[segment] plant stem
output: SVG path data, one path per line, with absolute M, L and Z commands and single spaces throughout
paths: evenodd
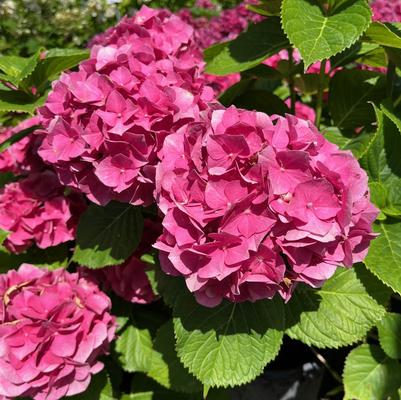
M 330 366 L 325 358 L 312 347 L 310 347 L 310 349 L 314 354 L 316 357 L 320 362 L 327 370 L 335 380 L 341 384 L 342 384 L 342 380 L 339 374 Z
M 289 70 L 289 77 L 288 77 L 290 93 L 290 110 L 291 114 L 295 115 L 295 111 L 296 97 L 294 79 L 293 74 L 294 64 L 293 53 L 293 49 L 291 48 L 289 49 L 288 50 Z
M 319 129 L 320 126 L 322 113 L 323 103 L 324 86 L 325 72 L 327 60 L 323 60 L 321 63 L 320 71 L 319 76 L 319 86 L 317 95 L 316 116 L 316 125 Z

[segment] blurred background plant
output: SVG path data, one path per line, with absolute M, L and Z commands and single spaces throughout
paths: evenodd
M 66 48 L 73 48 L 85 46 L 89 39 L 99 32 L 114 24 L 125 14 L 133 14 L 141 5 L 146 4 L 155 7 L 165 7 L 174 11 L 184 7 L 194 8 L 195 0 L 62 0 L 2 0 L 0 4 L 0 54 L 9 55 L 29 56 L 36 52 L 40 47 L 53 48 L 61 47 Z M 240 2 L 234 0 L 225 0 L 213 2 L 220 8 L 229 8 Z

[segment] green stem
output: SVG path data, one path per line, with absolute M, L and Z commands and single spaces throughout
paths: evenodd
M 288 82 L 289 80 L 290 98 L 290 110 L 291 114 L 295 115 L 295 111 L 296 97 L 294 79 L 293 74 L 294 64 L 293 53 L 293 49 L 291 48 L 289 49 L 288 50 L 289 70 L 289 75 Z
M 325 76 L 325 72 L 327 60 L 322 60 L 319 75 L 319 86 L 317 95 L 316 116 L 316 125 L 319 129 L 320 126 L 322 113 L 323 104 L 324 84 Z
M 332 376 L 335 380 L 341 384 L 342 384 L 342 379 L 340 375 L 330 366 L 325 358 L 312 347 L 309 347 L 316 357 L 320 362 L 327 370 Z

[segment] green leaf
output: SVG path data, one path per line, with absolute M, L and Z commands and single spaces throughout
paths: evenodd
M 45 58 L 39 62 L 26 83 L 27 85 L 34 86 L 40 91 L 42 90 L 47 82 L 56 79 L 60 73 L 77 65 L 82 61 L 89 57 L 89 50 L 83 49 L 52 49 L 47 52 Z
M 375 115 L 369 102 L 378 103 L 384 99 L 386 95 L 385 78 L 380 74 L 372 71 L 354 70 L 343 70 L 335 74 L 330 83 L 330 95 L 329 104 L 330 112 L 336 126 L 342 129 L 353 129 L 371 124 L 375 119 Z
M 36 130 L 40 128 L 39 124 L 28 128 L 20 131 L 16 133 L 6 140 L 0 144 L 0 153 L 2 152 L 17 142 L 21 140 Z
M 134 325 L 130 325 L 124 329 L 124 330 L 117 339 L 115 347 L 119 356 L 119 360 L 124 370 L 130 372 L 147 372 L 150 370 L 152 363 L 152 358 L 158 356 L 153 350 L 153 345 L 151 336 L 149 330 L 145 329 L 140 329 Z
M 150 400 L 154 399 L 153 392 L 149 391 L 150 392 L 144 392 L 129 394 L 124 394 L 121 398 L 120 400 Z
M 90 384 L 88 388 L 84 392 L 74 396 L 68 398 L 74 400 L 115 400 L 116 398 L 113 394 L 112 386 L 109 378 L 104 370 L 99 373 L 93 376 Z
M 363 40 L 371 42 L 376 43 L 383 46 L 396 48 L 401 49 L 401 31 L 395 26 L 390 23 L 373 22 L 366 31 Z
M 348 144 L 352 141 L 352 138 L 350 138 L 342 134 L 340 130 L 336 127 L 327 127 L 322 130 L 322 133 L 326 139 L 335 144 L 341 149 L 347 148 Z
M 261 3 L 257 5 L 247 4 L 246 7 L 248 9 L 263 16 L 279 16 L 282 2 L 282 0 L 266 0 Z
M 240 72 L 255 67 L 267 58 L 285 48 L 289 47 L 289 43 L 281 27 L 279 18 L 275 17 L 271 17 L 255 25 L 250 25 L 249 29 L 232 41 L 217 44 L 205 50 L 204 55 L 207 64 L 206 68 L 206 72 L 210 74 L 220 75 L 224 75 L 236 72 Z
M 176 347 L 178 355 L 185 367 L 201 381 L 205 386 L 216 387 L 223 387 L 240 385 L 251 381 L 262 372 L 265 365 L 276 357 L 282 343 L 284 318 L 283 305 L 280 299 L 255 302 L 233 303 L 226 302 L 212 309 L 199 305 L 185 287 L 178 295 L 174 308 L 174 327 L 176 339 Z
M 91 203 L 88 209 L 81 217 L 77 231 L 77 242 L 75 251 L 73 256 L 73 260 L 82 265 L 92 268 L 100 268 L 111 265 L 116 265 L 120 264 L 130 256 L 139 244 L 142 235 L 143 225 L 143 220 L 139 208 L 126 204 L 115 202 L 110 202 L 107 206 L 100 206 Z
M 315 62 L 320 60 L 327 59 L 346 49 L 356 42 L 361 35 L 366 31 L 371 21 L 371 10 L 366 0 L 351 0 L 346 2 L 335 10 L 333 15 L 326 15 L 318 0 L 283 0 L 281 16 L 282 16 L 282 25 L 290 41 L 300 52 L 305 64 L 305 69 Z
M 332 348 L 349 345 L 363 338 L 369 329 L 385 315 L 385 308 L 370 295 L 353 268 L 348 270 L 339 268 L 333 277 L 326 282 L 319 291 L 305 286 L 297 288 L 292 298 L 285 308 L 286 314 L 286 321 L 290 327 L 286 332 L 291 338 L 299 340 L 308 345 L 312 345 L 321 348 L 327 347 Z
M 396 313 L 387 313 L 385 317 L 382 319 L 378 325 L 379 340 L 382 348 L 389 357 L 396 359 L 401 359 L 401 315 Z
M 173 322 L 171 320 L 166 323 L 158 330 L 154 343 L 154 350 L 161 354 L 162 359 L 161 362 L 153 363 L 153 364 L 148 372 L 148 376 L 156 380 L 157 382 L 166 387 L 178 391 L 187 393 L 202 392 L 202 385 L 193 376 L 189 374 L 188 370 L 183 366 L 178 357 L 175 348 L 175 342 Z
M 345 391 L 345 400 L 357 399 L 362 400 L 385 399 L 398 389 L 401 384 L 400 363 L 395 360 L 389 359 L 379 347 L 374 345 L 364 344 L 350 351 L 346 360 L 343 375 Z
M 6 271 L 10 269 L 19 267 L 23 263 L 27 263 L 52 270 L 59 268 L 66 268 L 68 261 L 68 249 L 65 243 L 60 245 L 44 249 L 40 249 L 36 247 L 32 247 L 25 252 L 17 255 L 8 253 L 6 250 L 0 248 L 0 271 Z
M 21 91 L 7 90 L 0 90 L 0 112 L 17 112 L 33 114 L 37 108 L 41 106 L 45 103 L 47 96 L 46 94 L 38 98 Z
M 386 222 L 381 221 L 374 224 L 374 230 L 380 234 L 378 237 L 373 240 L 370 246 L 368 254 L 364 261 L 364 262 L 368 269 L 382 281 L 398 293 L 401 294 L 401 243 L 400 239 L 401 235 L 401 223 L 393 220 L 386 220 Z
M 35 54 L 28 58 L 13 56 L 4 56 L 0 57 L 0 70 L 4 71 L 11 78 L 9 81 L 18 87 L 21 81 L 29 76 L 35 68 L 39 60 L 40 51 L 37 51 Z M 6 78 L 2 78 L 7 81 L 7 76 Z

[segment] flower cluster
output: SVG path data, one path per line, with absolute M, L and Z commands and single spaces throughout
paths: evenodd
M 151 252 L 151 246 L 156 240 L 160 233 L 160 224 L 155 223 L 150 220 L 145 220 L 144 230 L 142 240 L 138 248 L 131 257 L 122 264 L 117 266 L 112 266 L 96 270 L 85 268 L 80 269 L 82 275 L 93 281 L 106 290 L 110 289 L 119 296 L 132 303 L 147 304 L 155 300 L 156 296 L 153 291 L 146 273 L 149 266 L 146 262 L 141 261 L 141 255 Z
M 156 245 L 160 252 L 161 265 L 165 273 L 184 276 L 189 290 L 193 292 L 200 303 L 207 306 L 216 306 L 224 298 L 234 301 L 254 300 L 273 297 L 276 292 L 288 300 L 297 282 L 303 282 L 317 288 L 334 273 L 337 266 L 351 267 L 353 263 L 361 261 L 366 254 L 370 240 L 375 236 L 371 230 L 371 225 L 377 215 L 377 209 L 370 203 L 366 175 L 350 152 L 339 150 L 337 146 L 328 142 L 310 122 L 292 117 L 270 117 L 262 113 L 231 108 L 211 111 L 205 121 L 190 124 L 166 138 L 163 151 L 164 157 L 157 169 L 156 180 L 158 205 L 165 215 L 163 222 L 164 231 Z
M 314 123 L 316 116 L 315 110 L 311 107 L 299 101 L 296 101 L 295 106 L 295 115 L 296 117 L 310 121 Z M 291 101 L 289 97 L 285 102 L 285 103 L 289 108 L 291 105 Z
M 42 139 L 33 133 L 31 134 L 12 145 L 2 152 L 0 154 L 0 172 L 11 172 L 18 175 L 33 172 L 38 172 L 44 168 L 43 162 L 36 152 Z M 39 117 L 33 117 L 22 122 L 15 127 L 14 128 L 8 127 L 0 129 L 0 144 L 19 132 L 37 125 L 39 125 L 40 121 Z
M 109 314 L 111 306 L 109 298 L 99 290 L 97 286 L 75 274 L 62 270 L 48 271 L 24 263 L 17 271 L 11 270 L 6 274 L 0 275 L 0 301 L 2 305 L 0 309 L 0 397 L 13 398 L 21 396 L 41 400 L 55 400 L 80 393 L 86 390 L 93 375 L 102 370 L 103 364 L 96 359 L 107 352 L 109 344 L 114 338 L 116 326 L 114 317 Z
M 63 185 L 77 188 L 98 204 L 105 204 L 112 199 L 135 204 L 151 204 L 153 197 L 155 165 L 165 137 L 187 123 L 198 119 L 199 111 L 206 107 L 206 102 L 213 98 L 213 90 L 204 87 L 204 80 L 200 75 L 201 62 L 199 49 L 192 42 L 193 29 L 180 19 L 166 11 L 150 9 L 144 6 L 134 17 L 124 19 L 101 38 L 102 46 L 93 46 L 90 59 L 80 64 L 79 71 L 64 74 L 56 81 L 45 105 L 40 111 L 46 128 L 43 142 L 39 150 L 40 157 L 55 168 Z
M 50 171 L 32 174 L 27 177 L 16 182 L 10 183 L 0 190 L 0 228 L 9 232 L 5 244 L 7 249 L 16 253 L 22 252 L 35 243 L 39 248 L 47 248 L 73 239 L 79 216 L 85 207 L 82 197 L 76 193 L 72 193 L 67 197 L 63 195 L 63 188 L 59 183 L 56 175 Z
M 386 22 L 401 22 L 401 2 L 398 0 L 375 0 L 371 3 L 371 7 L 373 12 L 373 20 L 377 21 Z

